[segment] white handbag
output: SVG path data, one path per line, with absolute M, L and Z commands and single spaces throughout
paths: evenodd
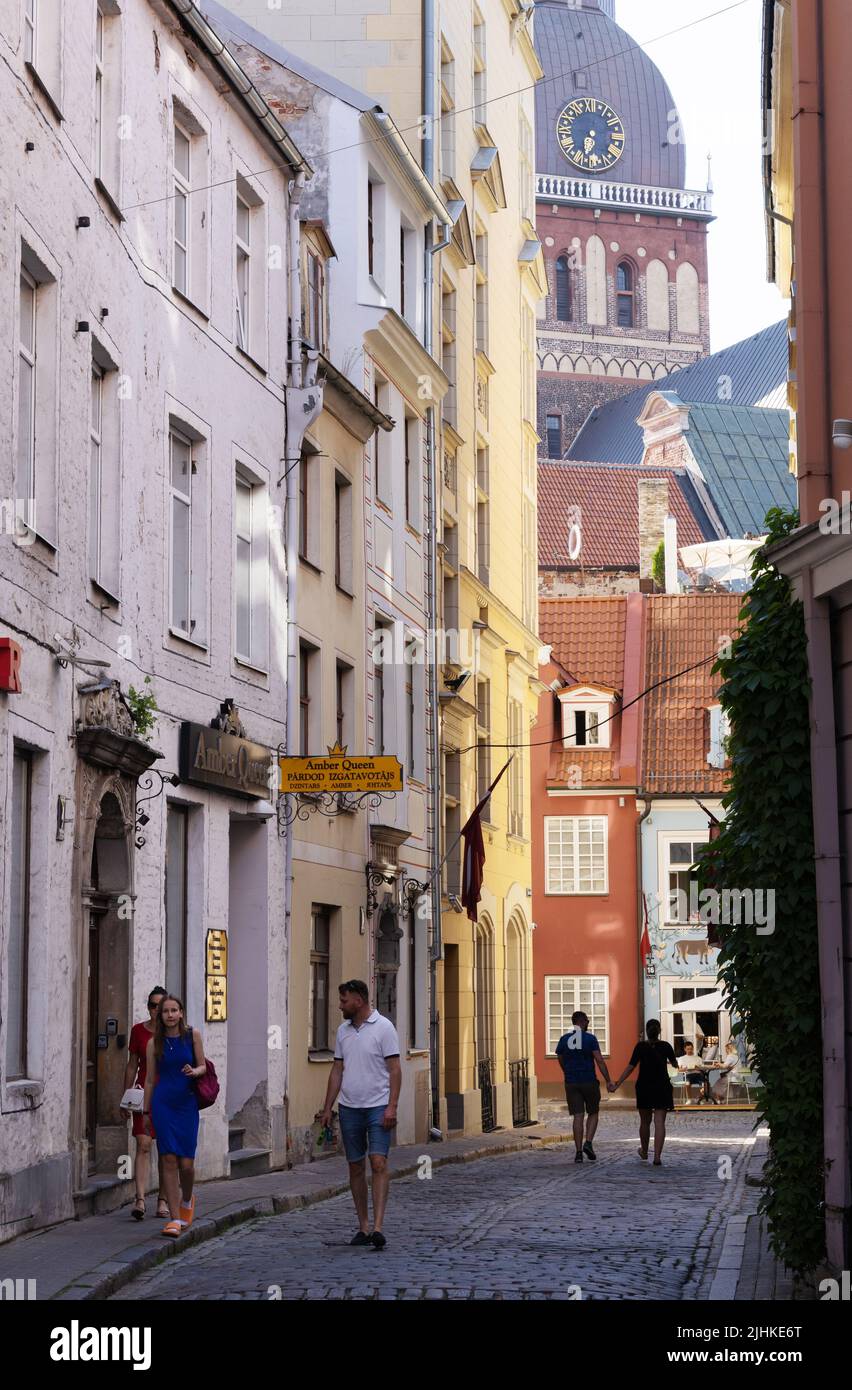
M 133 1086 L 125 1090 L 120 1103 L 120 1109 L 127 1110 L 134 1112 L 141 1112 L 143 1108 L 144 1098 L 144 1089 L 139 1086 Z

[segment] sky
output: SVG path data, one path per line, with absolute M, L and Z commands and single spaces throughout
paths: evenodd
M 763 213 L 761 75 L 761 0 L 744 0 L 732 9 L 733 0 L 616 0 L 616 21 L 643 47 L 660 69 L 672 92 L 686 141 L 688 188 L 704 189 L 707 178 L 707 153 L 712 154 L 713 209 L 717 219 L 709 229 L 710 320 L 712 349 L 716 351 L 786 317 L 788 304 L 766 278 L 766 245 Z M 659 37 L 676 29 L 681 31 L 668 38 Z

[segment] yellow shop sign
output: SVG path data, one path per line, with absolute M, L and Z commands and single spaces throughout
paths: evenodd
M 300 757 L 279 757 L 280 778 L 279 791 L 284 794 L 298 794 L 386 792 L 401 791 L 403 786 L 403 768 L 396 756 L 349 756 L 346 747 L 336 744 L 328 749 L 328 756 Z

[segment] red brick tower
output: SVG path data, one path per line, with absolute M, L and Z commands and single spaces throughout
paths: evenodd
M 537 89 L 536 197 L 538 234 L 544 250 L 549 291 L 538 326 L 538 422 L 542 454 L 560 458 L 592 408 L 649 380 L 666 376 L 709 352 L 707 229 L 712 217 L 710 192 L 685 189 L 685 146 L 679 119 L 667 84 L 651 59 L 615 22 L 613 0 L 540 0 L 535 10 L 535 43 L 545 74 Z

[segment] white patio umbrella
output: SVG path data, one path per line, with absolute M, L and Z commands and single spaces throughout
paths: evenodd
M 671 1013 L 712 1013 L 719 1012 L 724 1006 L 724 1001 L 727 996 L 722 991 L 718 990 L 714 992 L 699 996 L 691 1000 L 665 1007 L 663 1011 Z
M 753 553 L 762 544 L 765 538 L 749 539 L 728 539 L 702 543 L 681 548 L 680 553 L 682 563 L 699 587 L 709 582 L 715 582 L 740 589 L 748 587 L 750 580 L 750 570 Z

